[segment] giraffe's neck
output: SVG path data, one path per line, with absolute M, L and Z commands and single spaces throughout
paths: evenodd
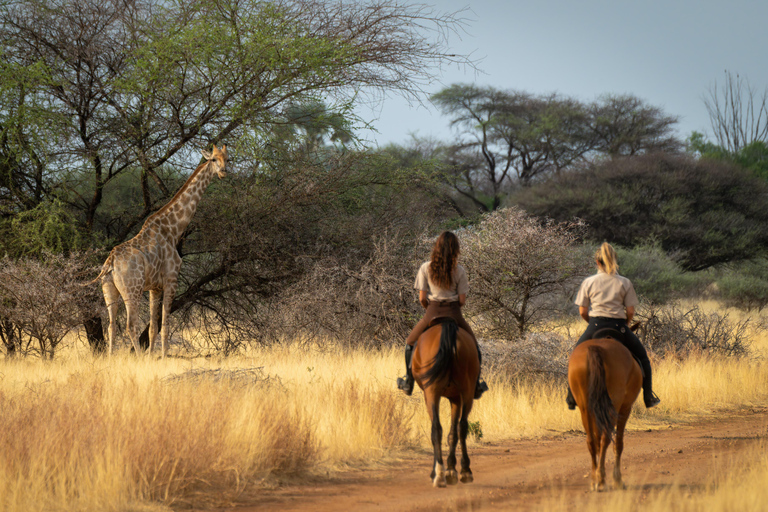
M 200 165 L 171 200 L 171 201 L 152 216 L 155 225 L 162 228 L 172 245 L 176 245 L 193 217 L 200 199 L 216 173 L 216 163 L 211 161 Z

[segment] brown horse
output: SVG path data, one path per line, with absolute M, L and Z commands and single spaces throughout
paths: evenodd
M 612 339 L 592 339 L 577 345 L 570 357 L 568 368 L 568 380 L 575 399 L 580 411 L 587 438 L 587 443 L 592 461 L 592 478 L 591 489 L 599 491 L 605 489 L 605 459 L 607 450 L 615 429 L 616 439 L 614 444 L 615 460 L 613 475 L 614 487 L 624 488 L 620 469 L 624 430 L 634 402 L 638 395 L 642 385 L 642 374 L 640 366 L 626 347 L 619 342 Z
M 415 380 L 423 390 L 428 411 L 432 423 L 431 436 L 434 453 L 434 462 L 431 476 L 434 487 L 444 487 L 448 484 L 469 483 L 473 481 L 466 445 L 469 425 L 468 417 L 473 405 L 475 387 L 480 369 L 476 345 L 470 334 L 458 327 L 454 321 L 449 320 L 427 329 L 417 341 L 412 360 L 412 371 Z M 448 436 L 449 452 L 447 460 L 447 470 L 444 470 L 442 452 L 442 428 L 439 417 L 440 397 L 445 397 L 451 402 L 451 424 Z M 456 445 L 460 439 L 462 453 L 460 478 L 456 471 Z

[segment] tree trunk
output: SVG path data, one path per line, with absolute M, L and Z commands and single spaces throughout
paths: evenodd
M 101 355 L 107 352 L 107 343 L 105 339 L 101 317 L 99 316 L 95 316 L 84 321 L 84 325 L 88 342 L 94 355 Z

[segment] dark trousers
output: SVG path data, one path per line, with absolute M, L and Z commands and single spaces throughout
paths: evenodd
M 624 340 L 617 340 L 623 343 L 634 356 L 638 358 L 641 363 L 649 362 L 649 358 L 646 350 L 636 335 L 629 328 L 625 320 L 623 319 L 600 317 L 591 317 L 587 328 L 578 341 L 576 345 L 593 338 L 596 331 L 605 328 L 611 328 L 623 333 Z
M 412 330 L 407 338 L 406 343 L 410 346 L 414 346 L 419 337 L 427 328 L 432 321 L 437 318 L 453 318 L 456 322 L 458 326 L 466 331 L 470 334 L 477 345 L 476 338 L 471 328 L 461 313 L 461 308 L 458 302 L 438 302 L 430 301 L 423 317 Z

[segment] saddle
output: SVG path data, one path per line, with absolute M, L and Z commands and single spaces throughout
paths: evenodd
M 614 340 L 620 343 L 625 344 L 625 333 L 624 335 L 625 327 L 620 330 L 610 327 L 605 327 L 597 330 L 593 335 L 593 339 L 602 339 L 609 338 Z M 645 378 L 645 371 L 643 370 L 643 366 L 640 360 L 631 352 L 630 353 L 640 367 L 643 378 Z
M 437 317 L 431 320 L 428 325 L 427 329 L 440 324 L 450 322 L 456 323 L 455 319 L 453 317 L 447 316 L 443 316 L 445 317 Z

